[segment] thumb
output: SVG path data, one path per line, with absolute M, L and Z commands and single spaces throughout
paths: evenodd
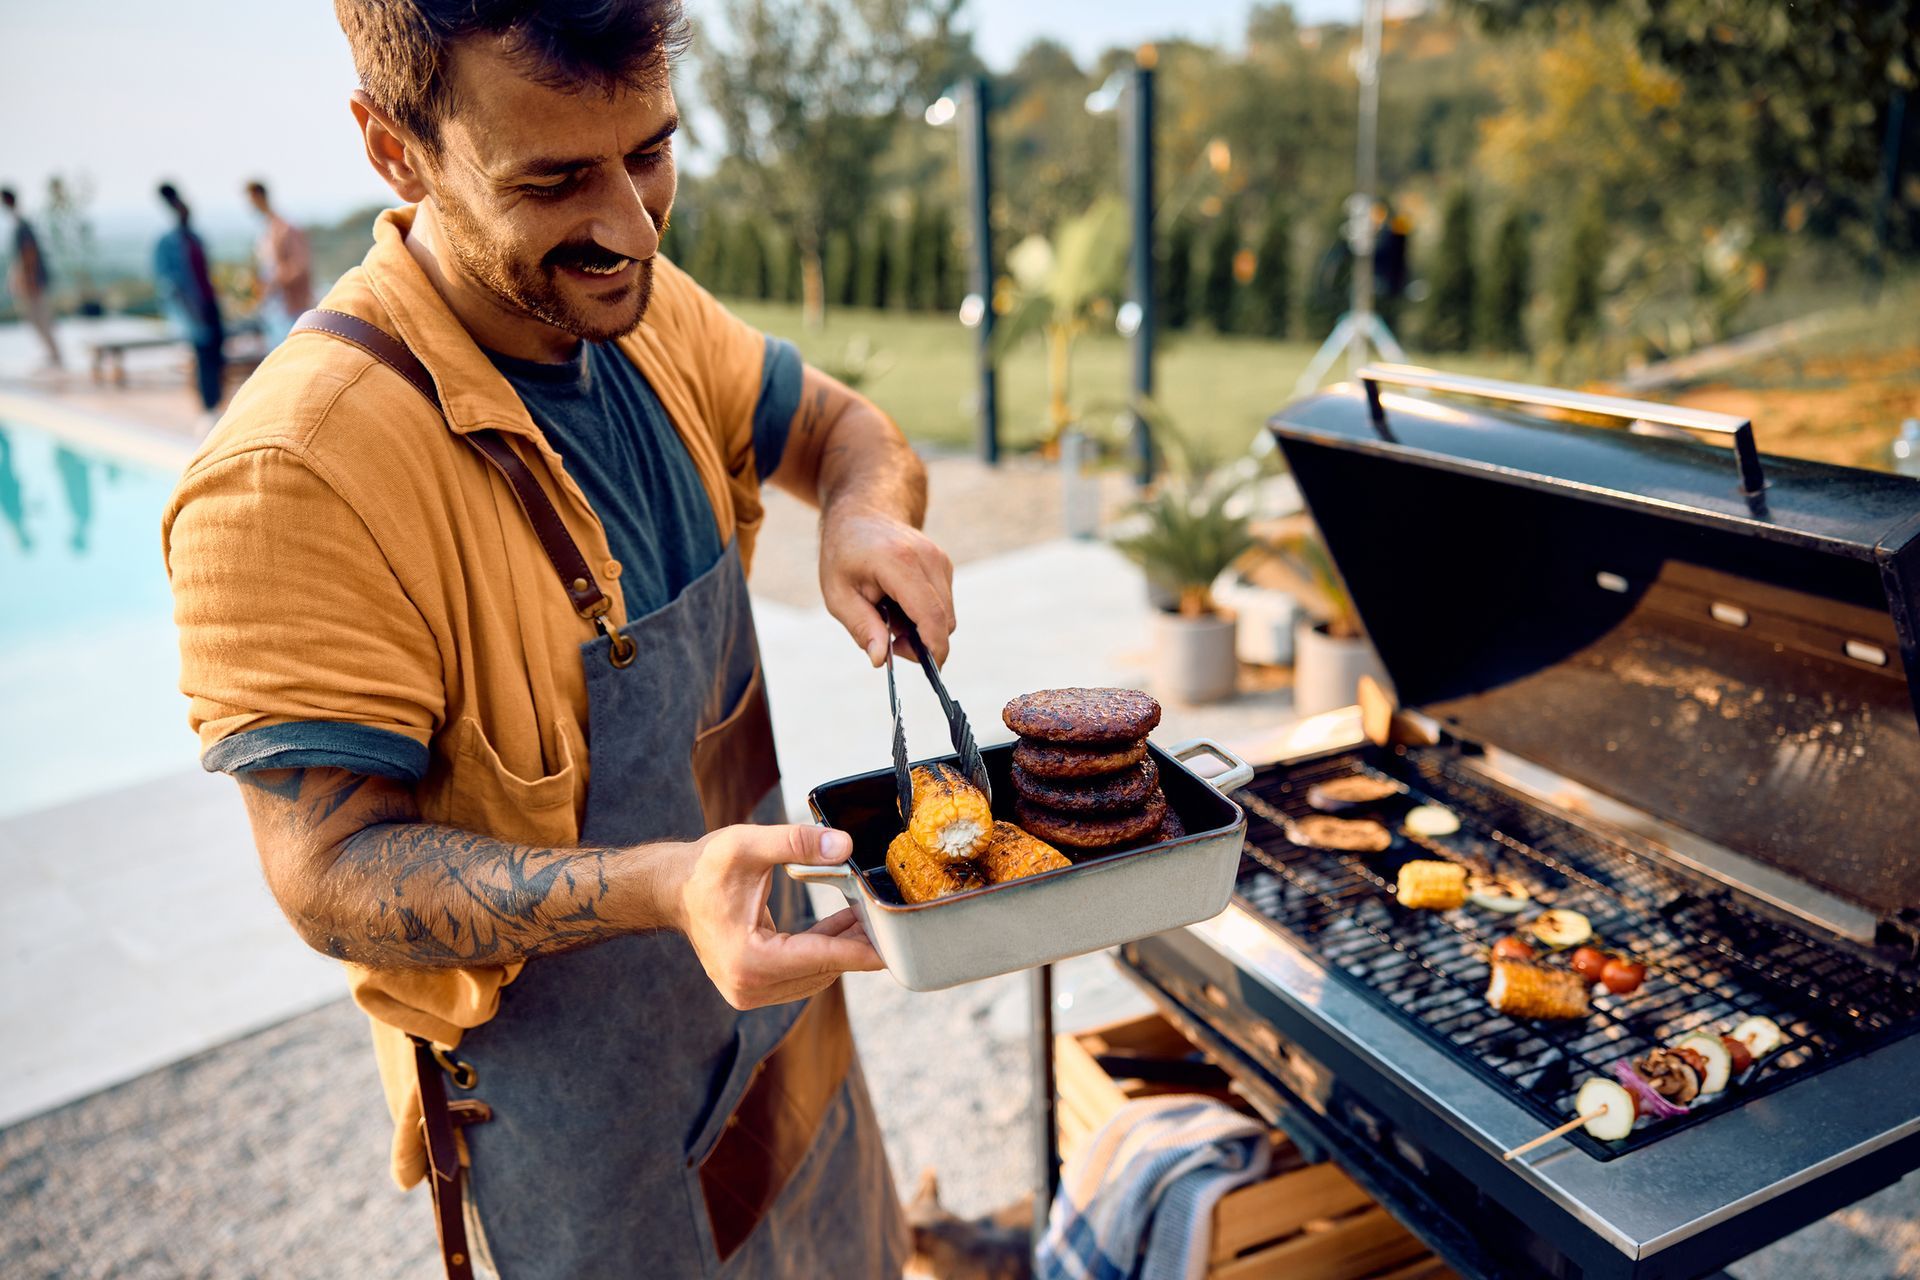
M 734 828 L 739 837 L 733 842 L 736 865 L 755 874 L 784 864 L 830 864 L 845 860 L 852 853 L 852 839 L 846 832 L 824 826 L 791 824 L 767 826 L 745 826 Z

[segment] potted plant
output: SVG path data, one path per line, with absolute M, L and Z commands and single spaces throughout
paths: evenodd
M 1239 500 L 1248 480 L 1242 475 L 1220 473 L 1201 463 L 1190 446 L 1181 445 L 1162 417 L 1148 413 L 1161 442 L 1179 445 L 1167 455 L 1187 465 L 1163 479 L 1155 492 L 1132 509 L 1128 532 L 1113 545 L 1139 566 L 1173 606 L 1155 612 L 1155 687 L 1166 697 L 1191 704 L 1216 701 L 1233 694 L 1238 681 L 1235 617 L 1220 608 L 1212 593 L 1215 580 L 1253 546 L 1249 513 Z
M 1361 675 L 1372 675 L 1386 685 L 1387 675 L 1365 633 L 1349 596 L 1318 533 L 1307 517 L 1297 517 L 1290 529 L 1267 545 L 1290 579 L 1288 588 L 1306 615 L 1296 624 L 1294 647 L 1294 705 L 1298 715 L 1311 715 L 1352 704 Z

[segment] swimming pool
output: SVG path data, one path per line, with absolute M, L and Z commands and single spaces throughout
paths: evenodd
M 198 753 L 178 686 L 178 649 L 159 537 L 160 519 L 175 479 L 170 470 L 9 420 L 0 422 L 0 817 L 31 811 L 195 767 Z

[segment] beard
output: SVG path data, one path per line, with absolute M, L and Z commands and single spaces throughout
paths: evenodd
M 489 234 L 465 206 L 442 195 L 436 201 L 453 257 L 464 274 L 494 295 L 503 304 L 585 342 L 606 342 L 625 336 L 639 327 L 650 303 L 654 264 L 651 259 L 631 260 L 590 241 L 561 242 L 536 260 L 515 256 L 510 250 L 500 248 L 500 238 Z M 610 268 L 634 260 L 636 280 L 620 288 L 616 297 L 580 298 L 581 287 L 562 278 L 563 268 Z M 655 218 L 664 233 L 665 217 Z

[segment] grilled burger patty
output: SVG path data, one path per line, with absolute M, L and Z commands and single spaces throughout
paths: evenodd
M 1308 803 L 1316 810 L 1337 814 L 1379 803 L 1402 793 L 1404 789 L 1396 783 L 1362 774 L 1350 774 L 1315 784 L 1308 789 Z
M 1392 836 L 1384 826 L 1371 820 L 1346 819 L 1317 814 L 1290 821 L 1285 826 L 1286 837 L 1295 844 L 1339 851 L 1372 852 L 1384 851 L 1391 845 Z
M 1147 693 L 1131 689 L 1078 687 L 1038 691 L 1012 699 L 1003 710 L 1003 721 L 1015 734 L 1052 743 L 1110 743 L 1133 742 L 1146 737 L 1161 719 L 1161 705 Z
M 1158 785 L 1158 766 L 1149 758 L 1136 765 L 1108 775 L 1074 780 L 1050 780 L 1031 776 L 1017 763 L 1012 766 L 1011 777 L 1016 793 L 1037 805 L 1070 813 L 1106 815 L 1133 811 L 1141 806 Z
M 1145 739 L 1127 743 L 1081 745 L 1045 741 L 1034 738 L 1023 738 L 1013 747 L 1012 758 L 1013 764 L 1035 779 L 1078 779 L 1113 773 L 1138 764 L 1149 756 Z
M 1187 830 L 1175 812 L 1170 803 L 1166 809 L 1166 813 L 1155 839 L 1163 841 L 1178 839 L 1188 834 Z
M 1036 805 L 1022 797 L 1016 798 L 1016 813 L 1020 825 L 1033 835 L 1052 844 L 1082 849 L 1103 849 L 1138 841 L 1157 832 L 1166 818 L 1168 809 L 1163 795 L 1156 787 L 1141 807 L 1131 812 L 1111 815 L 1070 814 Z

